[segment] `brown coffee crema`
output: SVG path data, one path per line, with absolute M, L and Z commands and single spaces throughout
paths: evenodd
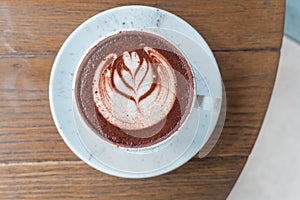
M 98 135 L 102 138 L 118 146 L 134 148 L 150 146 L 166 139 L 179 129 L 185 120 L 190 112 L 192 104 L 194 92 L 194 83 L 192 73 L 189 64 L 179 50 L 166 40 L 153 34 L 137 31 L 124 31 L 106 38 L 100 42 L 87 53 L 78 70 L 75 83 L 75 99 L 81 115 L 89 127 Z

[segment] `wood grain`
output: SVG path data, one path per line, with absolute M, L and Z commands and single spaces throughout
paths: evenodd
M 282 35 L 284 15 L 284 0 L 261 0 L 257 1 L 239 0 L 226 1 L 222 0 L 209 1 L 205 0 L 170 1 L 146 0 L 142 2 L 135 0 L 120 1 L 116 0 L 108 1 L 104 0 L 94 1 L 38 0 L 16 1 L 2 0 L 0 4 L 0 199 L 113 199 L 117 198 L 128 199 L 225 199 L 236 180 L 244 165 L 259 132 L 268 104 L 276 74 Z M 183 18 L 202 34 L 215 53 L 222 75 L 227 92 L 228 108 L 224 130 L 217 144 L 208 157 L 200 160 L 195 158 L 173 172 L 154 178 L 139 180 L 122 179 L 106 175 L 89 167 L 77 158 L 68 148 L 62 140 L 55 127 L 50 113 L 48 95 L 48 87 L 50 72 L 55 56 L 63 42 L 76 27 L 91 16 L 112 7 L 142 3 L 167 10 Z
M 2 45 L 0 45 L 0 54 L 43 54 L 56 53 L 66 38 L 77 26 L 90 17 L 104 10 L 118 6 L 136 4 L 140 4 L 158 7 L 170 11 L 184 19 L 203 35 L 213 50 L 230 50 L 253 49 L 279 49 L 281 42 L 283 23 L 284 0 L 278 0 L 274 1 L 264 0 L 259 1 L 237 0 L 228 1 L 220 0 L 208 1 L 204 0 L 174 1 L 159 1 L 155 0 L 151 1 L 147 0 L 142 2 L 137 0 L 119 1 L 92 0 L 84 1 L 67 1 L 63 0 L 51 1 L 44 1 L 28 0 L 26 1 L 2 1 L 1 5 L 0 20 L 0 25 L 1 29 L 0 36 Z
M 230 190 L 246 160 L 246 157 L 231 157 L 227 158 L 206 158 L 202 160 L 194 159 L 183 166 L 172 172 L 162 176 L 152 178 L 135 180 L 125 179 L 110 176 L 99 172 L 80 162 L 62 163 L 49 162 L 45 163 L 37 163 L 30 165 L 13 165 L 1 166 L 0 171 L 0 199 L 7 199 L 81 199 L 79 198 L 88 199 L 145 199 L 180 200 L 184 199 L 189 200 L 195 199 L 196 200 L 223 200 Z
M 44 57 L 37 57 L 16 59 L 4 58 L 0 59 L 0 78 L 1 82 L 0 97 L 0 105 L 1 109 L 0 120 L 0 162 L 30 161 L 30 162 L 46 160 L 78 160 L 66 146 L 59 135 L 53 123 L 49 107 L 48 96 L 48 82 L 50 70 L 54 59 L 53 55 Z M 215 52 L 216 58 L 219 63 L 227 94 L 228 106 L 226 121 L 224 130 L 219 141 L 214 149 L 209 156 L 226 156 L 235 155 L 248 156 L 254 143 L 261 125 L 269 100 L 273 85 L 279 53 L 270 51 L 256 52 L 251 52 L 245 51 L 243 52 Z
M 270 52 L 234 52 L 228 53 L 222 52 L 214 54 L 219 64 L 221 73 L 226 90 L 227 100 L 227 109 L 225 125 L 221 136 L 216 146 L 213 150 L 210 155 L 226 156 L 233 155 L 249 155 L 253 146 L 260 129 L 269 103 L 276 75 L 277 68 L 277 64 L 279 60 L 279 52 Z

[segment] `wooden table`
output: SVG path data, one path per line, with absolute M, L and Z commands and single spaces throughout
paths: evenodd
M 143 4 L 157 7 L 170 11 L 186 20 L 202 34 L 212 49 L 219 64 L 227 92 L 228 110 L 225 126 L 219 141 L 207 158 L 201 159 L 194 158 L 185 165 L 170 173 L 158 177 L 140 180 L 130 180 L 110 176 L 94 170 L 76 157 L 65 144 L 56 129 L 50 113 L 48 97 L 48 87 L 50 72 L 54 59 L 62 43 L 77 26 L 90 17 L 102 11 L 113 7 L 131 4 L 141 4 L 138 0 L 118 1 L 91 0 L 83 2 L 63 0 L 54 1 L 46 0 L 42 1 L 30 0 L 23 1 L 1 0 L 0 5 L 0 146 L 0 199 L 73 199 L 77 198 L 90 199 L 202 199 L 225 199 L 240 174 L 259 132 L 267 108 L 274 83 L 279 58 L 283 27 L 284 0 L 235 0 L 229 1 L 219 0 L 209 1 L 205 0 L 143 1 Z

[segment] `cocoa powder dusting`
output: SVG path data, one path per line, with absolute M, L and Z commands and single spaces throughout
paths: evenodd
M 149 146 L 162 141 L 173 134 L 179 128 L 186 118 L 191 109 L 191 107 L 194 91 L 192 72 L 188 63 L 180 51 L 167 41 L 155 35 L 147 33 L 134 31 L 125 31 L 109 37 L 101 41 L 88 52 L 80 66 L 76 77 L 75 88 L 76 88 L 75 95 L 77 105 L 81 113 L 81 115 L 89 127 L 99 136 L 103 139 L 119 146 L 136 148 Z M 144 46 L 148 46 L 154 49 L 166 58 L 176 72 L 177 82 L 176 95 L 177 97 L 172 108 L 165 119 L 158 123 L 150 127 L 139 130 L 122 130 L 108 122 L 98 111 L 93 100 L 92 86 L 93 84 L 93 77 L 96 69 L 99 64 L 108 54 L 113 53 L 120 56 L 125 51 L 132 51 L 136 50 L 140 51 Z M 143 137 L 146 135 L 152 135 L 148 133 L 157 133 L 149 137 Z M 147 98 L 144 96 L 140 98 Z

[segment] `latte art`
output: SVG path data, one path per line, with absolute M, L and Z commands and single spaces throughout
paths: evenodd
M 93 95 L 95 104 L 99 113 L 107 119 L 113 125 L 126 130 L 137 130 L 146 128 L 154 125 L 162 121 L 168 115 L 174 104 L 176 97 L 177 82 L 174 70 L 166 58 L 157 51 L 148 46 L 144 48 L 128 52 L 127 50 L 119 57 L 113 53 L 109 54 L 101 61 L 96 70 L 93 81 Z
M 150 33 L 138 31 L 121 31 L 102 40 L 87 52 L 80 65 L 76 74 L 74 87 L 75 101 L 81 117 L 89 128 L 102 139 L 107 141 L 115 145 L 131 148 L 147 147 L 165 140 L 176 132 L 183 124 L 191 110 L 194 97 L 194 81 L 191 69 L 183 54 L 172 44 L 159 36 Z

